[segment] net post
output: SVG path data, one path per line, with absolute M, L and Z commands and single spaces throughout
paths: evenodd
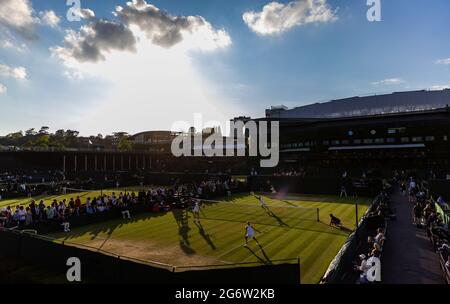
M 355 203 L 355 226 L 357 229 L 358 225 L 358 205 L 359 204 Z
M 319 208 L 316 209 L 317 218 L 317 222 L 320 222 L 320 215 Z

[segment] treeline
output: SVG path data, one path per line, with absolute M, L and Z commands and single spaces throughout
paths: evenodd
M 79 135 L 79 131 L 67 129 L 69 130 L 60 129 L 51 134 L 49 126 L 43 126 L 38 130 L 31 128 L 25 131 L 20 131 L 8 134 L 5 136 L 0 136 L 0 146 L 6 147 L 8 149 L 19 149 L 36 148 L 61 150 L 70 149 L 103 149 L 125 151 L 133 151 L 133 143 L 129 140 L 130 136 L 127 132 L 117 132 L 110 135 L 105 135 L 99 134 L 95 136 L 83 137 Z

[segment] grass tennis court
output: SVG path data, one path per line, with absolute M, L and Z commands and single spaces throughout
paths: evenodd
M 269 263 L 273 260 L 301 257 L 301 267 L 302 283 L 317 283 L 355 225 L 355 203 L 358 203 L 359 218 L 363 215 L 372 199 L 364 198 L 342 198 L 330 196 L 289 196 L 279 199 L 263 196 L 268 206 L 267 210 L 263 209 L 253 195 L 237 195 L 217 203 L 204 203 L 200 211 L 200 223 L 194 222 L 191 210 L 174 210 L 169 212 L 156 214 L 151 213 L 136 215 L 130 220 L 119 219 L 74 229 L 68 233 L 57 233 L 49 236 L 65 241 L 69 244 L 83 244 L 124 256 L 170 264 L 176 266 L 194 266 L 246 262 L 254 262 Z M 244 229 L 246 221 L 251 221 L 257 230 L 256 236 L 261 246 L 251 241 L 247 249 L 244 245 Z M 347 229 L 342 230 L 328 226 L 330 212 L 340 218 Z M 317 207 L 320 211 L 320 223 L 316 218 Z

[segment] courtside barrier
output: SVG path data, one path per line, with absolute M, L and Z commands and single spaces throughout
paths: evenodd
M 64 278 L 69 267 L 65 265 L 70 257 L 77 257 L 81 263 L 81 271 L 84 282 L 101 283 L 135 283 L 170 284 L 246 284 L 250 282 L 256 284 L 300 284 L 300 260 L 296 259 L 271 261 L 271 264 L 251 263 L 242 263 L 221 265 L 191 266 L 178 267 L 162 263 L 140 260 L 115 254 L 78 244 L 53 240 L 48 237 L 14 231 L 0 231 L 0 257 L 19 259 L 27 263 L 46 267 Z M 29 279 L 38 282 L 43 278 L 37 277 Z
M 367 241 L 368 233 L 373 231 L 380 227 L 384 227 L 386 223 L 384 217 L 380 215 L 372 215 L 374 203 L 381 199 L 378 195 L 373 201 L 372 204 L 361 219 L 356 229 L 349 237 L 336 256 L 330 264 L 321 281 L 324 284 L 354 284 L 357 278 L 355 271 L 353 271 L 354 262 L 358 255 L 361 248 L 367 248 Z

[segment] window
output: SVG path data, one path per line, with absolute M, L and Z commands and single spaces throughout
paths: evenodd
M 387 143 L 395 143 L 396 141 L 396 139 L 394 138 L 387 138 L 386 142 L 387 140 Z
M 448 136 L 446 135 L 444 135 L 443 138 L 444 141 L 448 141 Z
M 423 137 L 412 137 L 412 142 L 422 142 L 423 141 Z
M 348 136 L 353 136 L 354 134 L 352 130 L 348 131 Z
M 342 140 L 342 144 L 344 145 L 348 145 L 349 144 L 349 140 Z
M 331 143 L 327 140 L 325 140 L 324 142 L 323 140 L 323 145 L 329 146 L 330 144 Z
M 426 141 L 430 142 L 435 140 L 435 136 L 426 136 L 425 139 Z
M 406 129 L 407 128 L 402 127 L 400 128 L 389 128 L 388 130 L 388 134 L 394 134 L 401 133 L 405 133 Z
M 385 139 L 384 141 L 384 138 L 377 138 L 376 140 L 375 138 L 375 143 L 379 144 L 384 143 Z
M 372 135 L 376 135 L 377 131 L 376 133 L 376 130 L 371 130 L 370 133 Z
M 372 144 L 373 143 L 373 139 L 364 139 L 363 142 L 365 144 Z
M 338 140 L 333 140 L 332 143 L 334 145 L 340 145 L 340 141 Z
M 298 143 L 298 147 L 303 147 L 305 145 L 302 143 Z
M 410 141 L 409 138 L 410 137 L 402 137 L 401 140 L 402 143 L 408 143 Z
M 356 139 L 352 142 L 355 144 L 361 144 L 362 142 L 362 140 L 360 139 Z

